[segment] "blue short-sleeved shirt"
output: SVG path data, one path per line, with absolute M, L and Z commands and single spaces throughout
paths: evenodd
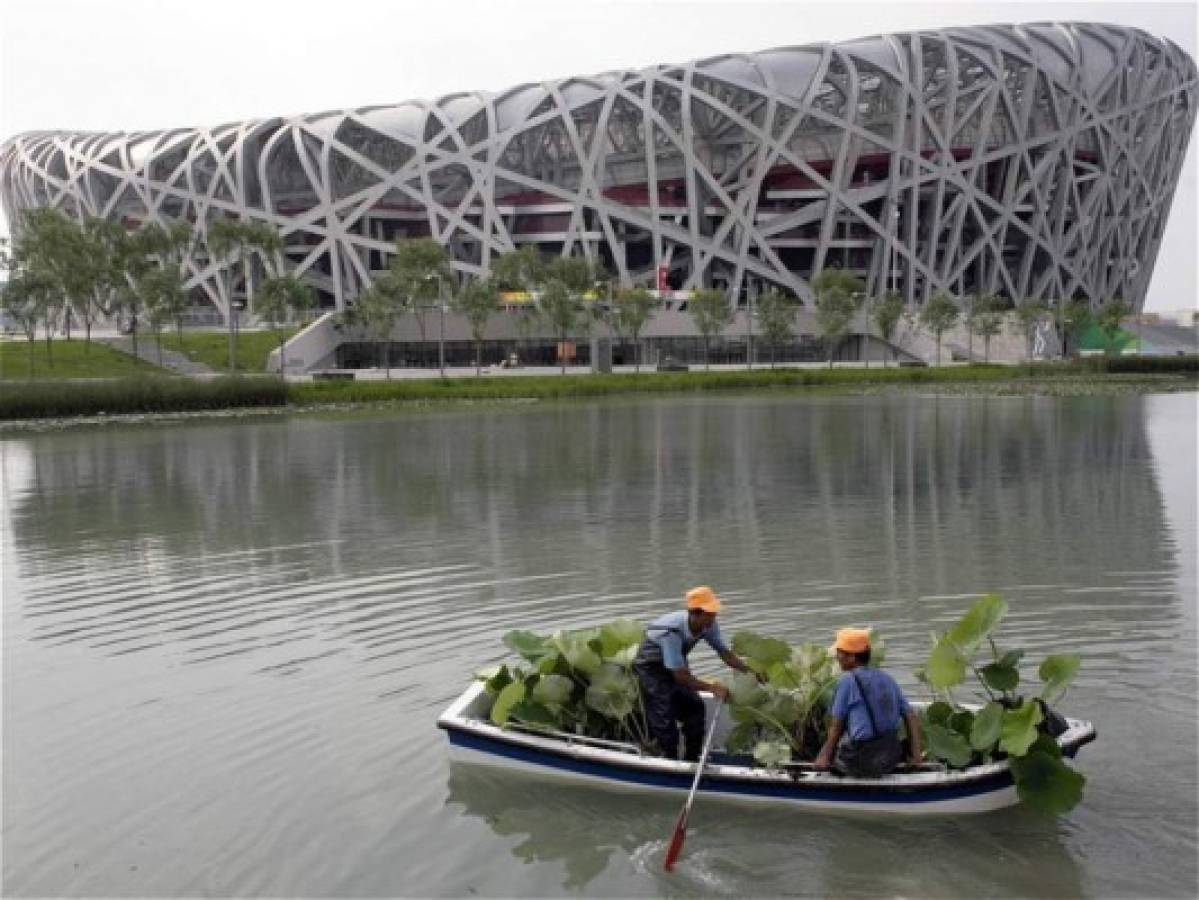
M 700 640 L 706 641 L 717 654 L 729 651 L 728 645 L 724 642 L 719 627 L 715 622 L 708 628 L 698 635 L 692 635 L 688 625 L 688 611 L 682 610 L 659 617 L 647 625 L 647 637 L 661 648 L 663 665 L 668 669 L 672 670 L 685 667 L 687 655 Z
M 860 667 L 841 675 L 836 688 L 830 714 L 845 723 L 846 731 L 851 739 L 857 741 L 868 740 L 896 729 L 902 716 L 909 712 L 909 704 L 899 686 L 890 675 L 879 669 Z M 863 696 L 854 677 L 855 673 L 869 699 L 870 707 L 879 730 L 878 735 L 873 732 Z

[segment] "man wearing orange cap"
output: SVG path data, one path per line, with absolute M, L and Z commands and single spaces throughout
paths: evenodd
M 706 641 L 728 666 L 739 671 L 748 671 L 746 665 L 724 642 L 716 620 L 722 604 L 709 586 L 699 586 L 686 593 L 686 609 L 659 617 L 648 624 L 646 636 L 633 663 L 641 683 L 650 733 L 662 754 L 671 759 L 678 759 L 679 728 L 681 724 L 684 740 L 684 759 L 695 761 L 699 758 L 704 737 L 705 709 L 697 691 L 709 690 L 723 701 L 728 698 L 728 689 L 718 682 L 704 682 L 692 675 L 686 661 L 689 653 L 700 640 Z
M 843 673 L 838 682 L 830 711 L 832 721 L 827 739 L 815 761 L 815 768 L 826 770 L 832 765 L 845 774 L 862 777 L 875 777 L 892 772 L 904 756 L 897 731 L 900 718 L 906 723 L 910 743 L 908 760 L 911 765 L 919 765 L 922 755 L 919 721 L 899 686 L 892 677 L 880 669 L 868 667 L 870 659 L 870 629 L 844 628 L 837 632 L 833 649 Z

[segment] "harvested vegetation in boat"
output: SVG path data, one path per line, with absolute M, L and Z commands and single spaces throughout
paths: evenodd
M 1039 665 L 1040 692 L 1024 697 L 1020 669 L 1025 650 L 1000 650 L 991 634 L 1008 609 L 1002 597 L 993 593 L 979 599 L 945 632 L 934 635 L 929 658 L 915 676 L 932 691 L 933 700 L 920 715 L 927 756 L 957 770 L 1007 759 L 1021 800 L 1046 813 L 1063 814 L 1080 801 L 1085 778 L 1065 763 L 1056 736 L 1066 729 L 1064 720 L 1048 706 L 1061 700 L 1082 663 L 1077 654 L 1051 654 Z M 502 641 L 522 659 L 477 673 L 493 699 L 490 715 L 493 723 L 629 743 L 653 753 L 641 690 L 632 664 L 646 632 L 642 624 L 623 617 L 600 626 L 542 636 L 529 631 L 510 631 Z M 725 740 L 725 753 L 750 756 L 758 766 L 775 769 L 814 759 L 829 733 L 829 709 L 840 672 L 828 648 L 812 642 L 793 645 L 776 638 L 745 631 L 735 634 L 731 646 L 752 672 L 735 674 L 729 689 L 729 714 L 735 725 Z M 968 672 L 975 676 L 982 706 L 963 705 L 954 694 L 965 690 Z M 876 635 L 871 638 L 871 666 L 880 666 L 884 657 L 885 643 Z M 991 658 L 977 658 L 985 645 Z

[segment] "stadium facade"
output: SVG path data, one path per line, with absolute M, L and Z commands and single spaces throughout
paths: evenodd
M 272 222 L 284 237 L 288 265 L 319 289 L 326 307 L 342 309 L 386 266 L 396 238 L 431 235 L 451 250 L 457 272 L 484 274 L 495 257 L 525 244 L 600 261 L 624 283 L 677 292 L 707 285 L 726 289 L 733 304 L 775 285 L 811 303 L 810 278 L 824 267 L 844 267 L 862 276 L 871 295 L 893 288 L 915 305 L 940 289 L 957 296 L 985 292 L 1021 299 L 1084 298 L 1097 305 L 1117 295 L 1139 309 L 1146 293 L 1195 117 L 1196 64 L 1174 44 L 1131 28 L 1090 23 L 1038 23 L 924 31 L 764 51 L 519 86 L 500 93 L 458 93 L 444 98 L 198 128 L 128 133 L 36 132 L 13 137 L 0 148 L 0 191 L 10 222 L 24 209 L 48 206 L 137 225 L 148 220 L 190 219 L 201 232 L 218 216 Z M 224 314 L 230 301 L 218 266 L 200 253 L 188 261 L 192 288 Z

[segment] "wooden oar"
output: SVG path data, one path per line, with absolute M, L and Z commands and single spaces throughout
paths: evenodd
M 721 708 L 717 705 L 713 715 L 712 722 L 708 729 L 700 758 L 696 765 L 696 773 L 688 797 L 677 821 L 665 858 L 664 867 L 667 872 L 672 871 L 674 864 L 681 852 L 686 834 L 686 828 L 689 815 L 708 755 Z

